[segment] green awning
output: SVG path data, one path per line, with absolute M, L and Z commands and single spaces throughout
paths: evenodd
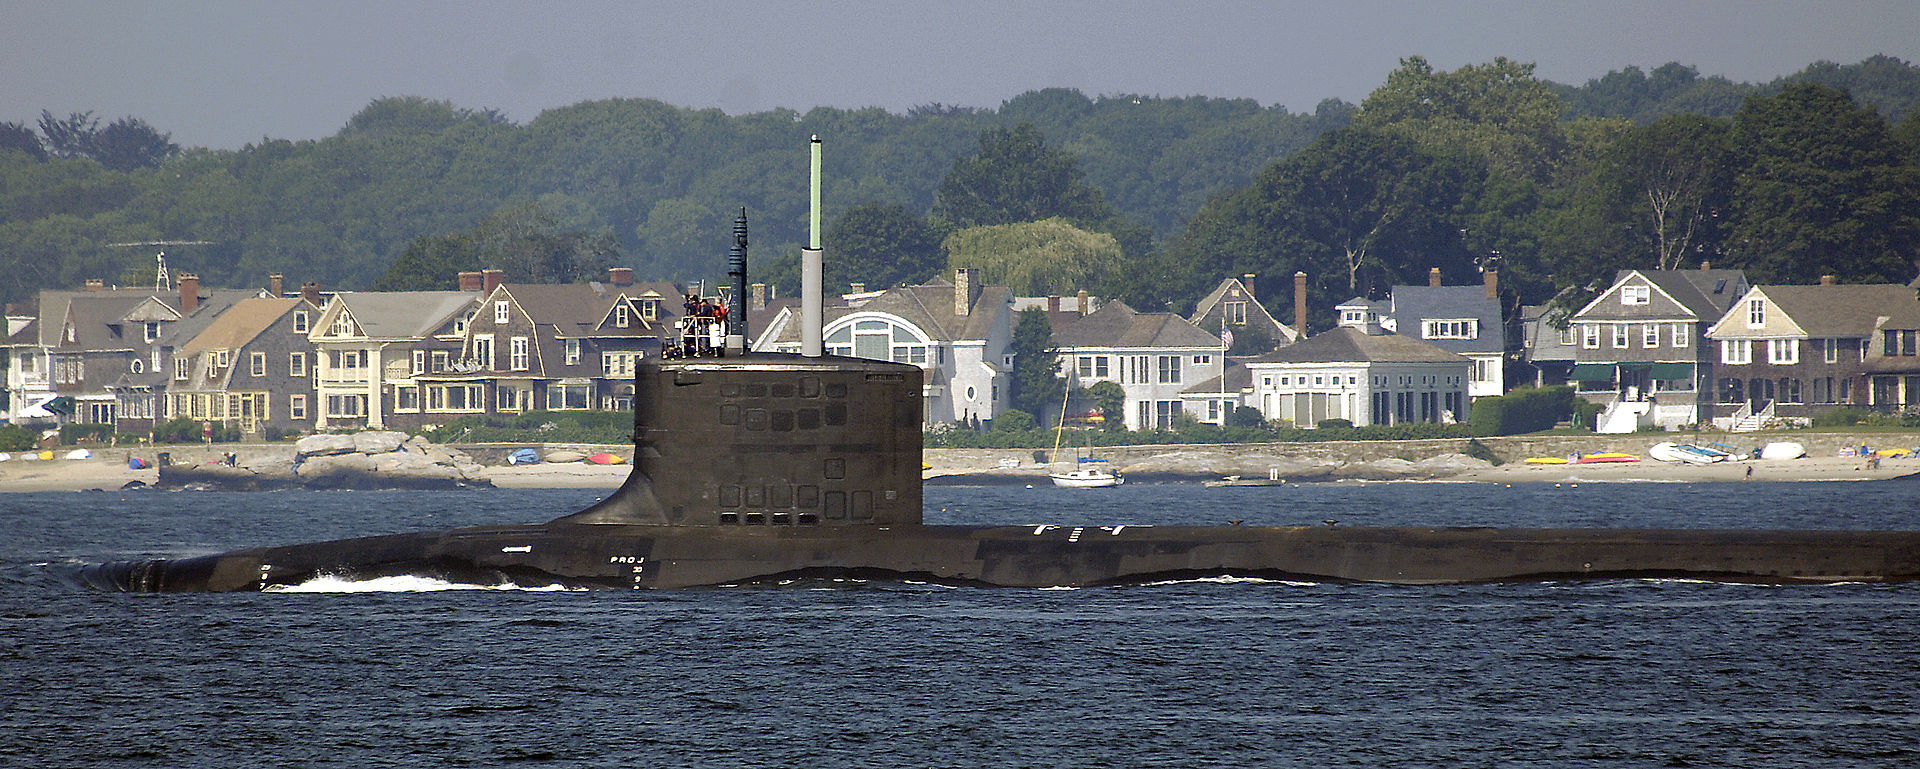
M 1649 378 L 1656 380 L 1691 380 L 1694 376 L 1694 364 L 1688 363 L 1653 363 Z
M 1610 364 L 1576 364 L 1571 372 L 1570 379 L 1576 381 L 1612 381 L 1615 375 L 1614 366 Z

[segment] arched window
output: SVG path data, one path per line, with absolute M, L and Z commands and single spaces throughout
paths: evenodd
M 832 354 L 928 366 L 929 341 L 916 330 L 909 326 L 882 316 L 869 315 L 845 320 L 826 334 L 823 340 L 827 353 Z

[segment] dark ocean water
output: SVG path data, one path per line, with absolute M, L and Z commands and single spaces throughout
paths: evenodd
M 152 596 L 93 593 L 62 578 L 77 564 L 466 525 L 541 521 L 587 505 L 604 491 L 101 493 L 0 494 L 0 767 L 584 765 L 588 766 L 919 767 L 1573 766 L 1920 767 L 1920 585 L 1755 586 L 1659 581 L 1424 587 L 1211 581 L 1083 590 L 953 589 L 918 585 L 837 583 L 656 593 L 428 590 Z M 1920 528 L 1920 483 L 1566 485 L 1376 484 L 1220 489 L 1168 485 L 1102 490 L 928 488 L 929 523 L 1290 523 L 1898 529 Z

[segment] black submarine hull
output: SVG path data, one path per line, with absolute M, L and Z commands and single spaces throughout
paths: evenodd
M 102 564 L 83 570 L 83 580 L 102 589 L 150 592 L 258 590 L 328 576 L 355 579 L 410 574 L 483 584 L 665 589 L 817 578 L 891 579 L 1006 587 L 1100 586 L 1211 576 L 1413 584 L 1658 577 L 1765 583 L 1920 580 L 1920 532 L 1185 526 L 928 526 L 921 519 L 920 441 L 921 371 L 915 366 L 859 359 L 756 354 L 720 360 L 652 361 L 641 366 L 635 382 L 635 464 L 624 486 L 588 509 L 544 524 L 480 527 L 243 550 L 199 558 Z
M 1665 577 L 1768 584 L 1903 581 L 1920 578 L 1920 533 L 1875 531 L 1618 530 L 1370 527 L 1272 527 L 1056 526 L 984 527 L 911 525 L 856 533 L 804 528 L 760 528 L 723 532 L 664 526 L 557 524 L 471 528 L 246 550 L 201 558 L 107 564 L 89 569 L 85 580 L 100 588 L 141 592 L 249 591 L 302 583 L 323 576 L 354 580 L 408 574 L 466 583 L 640 589 L 666 589 L 831 578 L 921 581 L 940 584 L 1011 587 L 1106 586 L 1215 576 L 1418 585 L 1485 582 Z

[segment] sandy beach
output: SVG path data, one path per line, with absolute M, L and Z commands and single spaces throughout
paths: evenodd
M 1449 480 L 1500 483 L 1700 482 L 1885 480 L 1920 475 L 1920 459 L 1884 459 L 1877 468 L 1856 457 L 1822 457 L 1779 461 L 1725 462 L 1702 466 L 1651 462 L 1562 465 L 1533 465 L 1514 463 L 1464 473 Z M 157 469 L 130 469 L 118 451 L 114 456 L 82 460 L 62 459 L 0 462 L 0 492 L 117 490 L 133 482 L 152 484 L 157 478 Z M 498 488 L 616 488 L 628 477 L 629 465 L 596 465 L 583 462 L 516 466 L 489 466 L 483 473 Z M 948 484 L 959 480 L 948 476 Z

